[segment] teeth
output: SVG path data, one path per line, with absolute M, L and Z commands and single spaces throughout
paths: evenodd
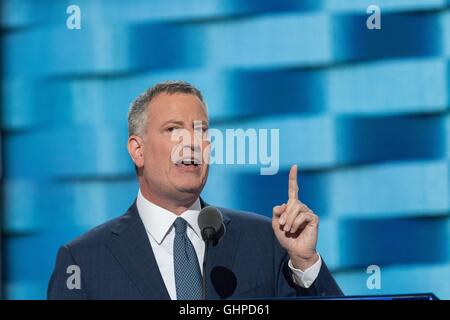
M 201 164 L 199 163 L 201 162 L 196 159 L 184 159 L 180 161 L 179 160 L 179 164 L 190 165 L 196 165 Z

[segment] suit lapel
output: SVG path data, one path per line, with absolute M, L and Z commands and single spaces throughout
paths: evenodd
M 111 251 L 128 274 L 130 278 L 140 291 L 144 299 L 170 299 L 158 266 L 152 249 L 144 226 L 137 211 L 136 202 L 129 209 L 127 213 L 121 218 L 112 230 L 112 234 L 108 245 Z

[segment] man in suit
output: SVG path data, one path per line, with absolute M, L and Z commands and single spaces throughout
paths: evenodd
M 198 149 L 208 153 L 210 145 L 208 139 L 181 141 L 172 138 L 182 130 L 195 136 L 195 123 L 200 123 L 202 133 L 206 135 L 208 124 L 207 108 L 200 91 L 188 83 L 181 81 L 159 83 L 142 94 L 131 105 L 128 118 L 129 135 L 128 142 L 128 151 L 135 165 L 140 188 L 136 200 L 125 214 L 94 229 L 60 248 L 48 289 L 48 299 L 202 299 L 202 272 L 207 278 L 207 299 L 342 295 L 342 293 L 316 249 L 319 219 L 298 197 L 297 166 L 292 166 L 289 175 L 287 202 L 274 207 L 272 220 L 257 214 L 220 208 L 223 216 L 226 233 L 217 245 L 210 247 L 205 271 L 202 263 L 205 251 L 205 243 L 202 239 L 197 220 L 200 209 L 206 205 L 199 196 L 206 182 L 208 174 L 208 162 L 198 158 Z M 79 271 L 80 283 L 74 286 L 70 283 L 72 275 L 68 270 Z M 179 155 L 180 148 L 191 156 Z

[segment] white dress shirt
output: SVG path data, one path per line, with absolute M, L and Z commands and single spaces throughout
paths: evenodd
M 175 232 L 173 225 L 177 215 L 163 208 L 156 205 L 143 197 L 139 189 L 136 203 L 138 212 L 147 232 L 150 243 L 158 266 L 164 282 L 171 299 L 176 300 L 176 291 L 173 256 L 173 247 Z M 188 222 L 187 235 L 193 245 L 197 255 L 201 272 L 203 272 L 203 265 L 202 265 L 205 247 L 205 243 L 202 239 L 197 220 L 198 215 L 201 209 L 200 202 L 198 198 L 191 207 L 179 216 L 183 218 Z M 290 260 L 288 264 L 292 272 L 293 281 L 301 287 L 308 288 L 318 276 L 322 262 L 319 255 L 319 260 L 312 266 L 304 271 L 294 268 Z

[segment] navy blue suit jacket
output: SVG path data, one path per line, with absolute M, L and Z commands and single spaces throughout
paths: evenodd
M 124 215 L 95 228 L 61 248 L 58 253 L 55 268 L 49 282 L 47 295 L 49 299 L 170 299 L 158 267 L 145 229 L 134 203 Z M 256 214 L 220 208 L 223 214 L 226 233 L 222 240 L 209 251 L 206 269 L 207 281 L 207 299 L 271 298 L 276 297 L 341 295 L 342 293 L 323 261 L 319 276 L 309 289 L 299 288 L 293 283 L 288 265 L 289 258 L 286 252 L 279 244 L 273 232 L 270 219 Z M 81 288 L 69 290 L 66 283 L 71 273 L 66 272 L 69 265 L 76 265 L 80 267 L 81 275 Z

